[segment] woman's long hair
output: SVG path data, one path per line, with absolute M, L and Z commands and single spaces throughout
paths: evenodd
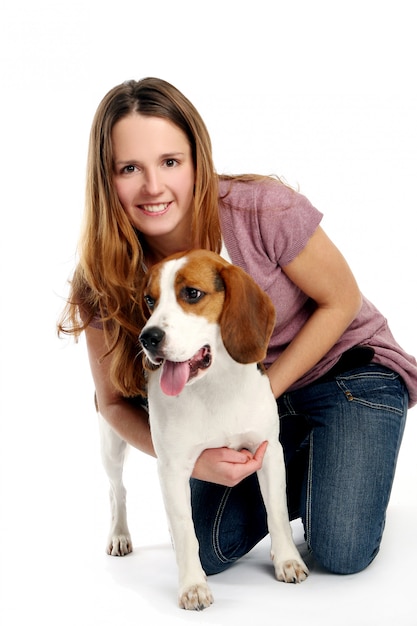
M 138 336 L 144 323 L 140 298 L 141 285 L 144 274 L 144 254 L 140 234 L 132 226 L 116 194 L 113 183 L 113 154 L 111 137 L 114 125 L 121 119 L 132 113 L 168 119 L 184 132 L 190 144 L 195 172 L 194 200 L 191 237 L 199 246 L 219 253 L 221 246 L 221 234 L 218 210 L 218 180 L 214 170 L 210 138 L 203 120 L 191 102 L 171 84 L 156 78 L 146 78 L 139 81 L 131 80 L 115 87 L 103 98 L 95 114 L 90 135 L 87 168 L 86 195 L 84 221 L 78 249 L 79 261 L 72 278 L 69 298 L 58 325 L 58 332 L 78 337 L 93 320 L 103 328 L 107 349 L 102 358 L 112 355 L 110 376 L 114 387 L 126 397 L 142 394 L 145 388 L 141 361 L 136 361 L 139 351 Z

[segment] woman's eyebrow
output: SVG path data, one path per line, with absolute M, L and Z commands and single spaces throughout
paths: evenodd
M 158 156 L 160 157 L 157 158 L 161 159 L 174 158 L 172 157 L 184 156 L 185 153 L 177 151 L 173 152 L 164 153 Z M 115 162 L 116 165 L 120 165 L 134 163 L 139 163 L 140 161 L 134 158 L 130 159 L 120 159 L 116 161 Z

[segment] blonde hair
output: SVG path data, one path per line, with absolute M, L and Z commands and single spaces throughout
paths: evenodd
M 198 242 L 198 247 L 219 252 L 221 247 L 221 232 L 218 211 L 218 179 L 214 170 L 210 137 L 201 116 L 189 100 L 168 82 L 155 78 L 145 78 L 138 81 L 128 81 L 111 89 L 100 103 L 95 115 L 91 129 L 88 156 L 84 221 L 78 249 L 79 259 L 71 284 L 70 295 L 58 326 L 57 332 L 77 336 L 94 320 L 102 323 L 107 349 L 102 359 L 112 353 L 111 380 L 116 389 L 126 397 L 143 394 L 145 389 L 142 365 L 135 360 L 139 352 L 138 336 L 144 323 L 142 305 L 139 300 L 141 284 L 144 274 L 143 266 L 144 254 L 141 234 L 133 228 L 117 196 L 113 183 L 113 156 L 111 136 L 114 125 L 121 119 L 134 112 L 147 116 L 166 118 L 183 131 L 190 144 L 195 172 L 194 206 L 191 230 L 192 240 Z

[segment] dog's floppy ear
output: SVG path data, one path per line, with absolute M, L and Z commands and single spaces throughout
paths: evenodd
M 269 297 L 243 269 L 233 265 L 228 265 L 219 271 L 225 287 L 225 299 L 220 321 L 221 332 L 224 345 L 232 358 L 238 362 L 243 363 L 261 362 L 265 358 L 269 340 L 275 323 L 275 309 Z

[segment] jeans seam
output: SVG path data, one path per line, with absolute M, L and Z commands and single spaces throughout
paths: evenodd
M 374 370 L 368 371 L 360 370 L 359 372 L 352 374 L 348 372 L 339 374 L 335 376 L 335 379 L 348 380 L 367 379 L 380 378 L 384 378 L 388 380 L 395 380 L 399 378 L 399 374 L 393 371 L 386 371 Z
M 221 499 L 216 515 L 213 526 L 212 535 L 212 543 L 214 551 L 217 557 L 222 563 L 227 563 L 233 560 L 224 556 L 220 548 L 220 544 L 219 540 L 221 519 L 228 499 L 231 493 L 231 489 L 229 486 L 225 491 Z
M 285 411 L 283 411 L 281 406 L 280 405 L 279 401 L 277 401 L 278 410 L 279 414 L 279 418 L 281 418 L 286 417 L 290 415 L 293 416 L 297 414 L 293 406 L 290 398 L 290 394 L 284 394 L 281 399 L 281 403 L 285 405 Z
M 312 470 L 313 460 L 313 432 L 311 432 L 309 438 L 309 457 L 307 474 L 306 497 L 306 516 L 305 525 L 306 541 L 308 546 L 312 545 L 311 544 L 311 522 L 312 514 L 311 516 L 312 500 L 312 478 L 313 474 Z

